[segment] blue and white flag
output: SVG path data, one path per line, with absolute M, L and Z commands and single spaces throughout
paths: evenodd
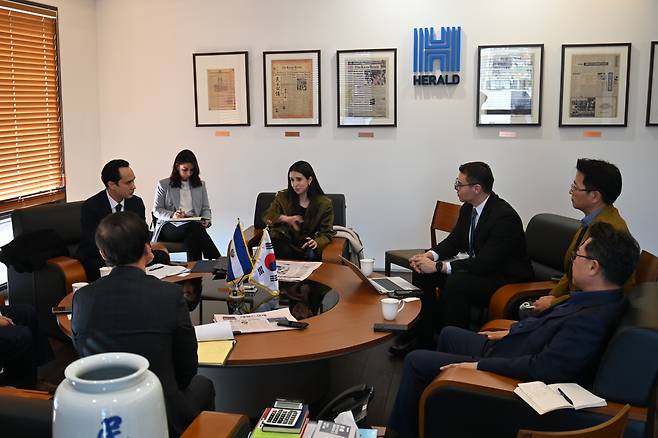
M 258 251 L 254 258 L 255 262 L 252 273 L 249 278 L 249 282 L 266 290 L 273 296 L 278 296 L 279 290 L 276 259 L 273 246 L 267 228 L 263 233 Z
M 226 281 L 233 284 L 239 283 L 248 275 L 252 272 L 253 264 L 248 252 L 243 232 L 240 222 L 238 221 L 231 241 L 229 245 L 229 260 Z

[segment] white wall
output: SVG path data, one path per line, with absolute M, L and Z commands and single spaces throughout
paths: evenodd
M 312 162 L 325 191 L 346 193 L 348 224 L 360 232 L 368 251 L 382 267 L 385 249 L 428 245 L 428 223 L 435 199 L 456 200 L 452 185 L 459 164 L 473 159 L 490 162 L 496 178 L 495 190 L 517 208 L 525 223 L 536 213 L 548 211 L 580 218 L 570 205 L 568 191 L 578 157 L 600 157 L 618 164 L 624 177 L 624 191 L 617 204 L 642 246 L 658 254 L 658 235 L 655 231 L 658 128 L 644 127 L 650 40 L 658 40 L 658 4 L 653 0 L 606 1 L 598 0 L 532 2 L 522 0 L 451 2 L 440 0 L 311 2 L 299 0 L 262 1 L 192 0 L 97 0 L 97 54 L 91 52 L 96 36 L 92 25 L 77 18 L 90 18 L 94 6 L 87 1 L 60 2 L 67 167 L 69 179 L 69 199 L 84 198 L 101 188 L 97 178 L 101 164 L 114 157 L 128 158 L 137 174 L 138 193 L 150 209 L 156 180 L 167 176 L 176 152 L 186 146 L 197 152 L 209 191 L 215 219 L 211 231 L 221 250 L 225 248 L 237 216 L 247 225 L 251 224 L 256 193 L 285 187 L 287 166 L 300 158 Z M 582 129 L 557 128 L 561 43 L 597 43 L 602 42 L 632 42 L 628 128 L 602 129 L 602 139 L 584 139 Z M 498 130 L 474 127 L 477 44 L 545 43 L 543 127 L 517 129 L 517 139 L 498 139 Z M 357 139 L 358 129 L 336 128 L 335 50 L 340 49 L 398 47 L 398 128 L 374 128 L 375 139 Z M 283 138 L 284 128 L 263 127 L 262 51 L 322 49 L 322 127 L 299 128 L 301 138 Z M 227 129 L 194 127 L 192 53 L 249 50 L 252 126 L 230 128 L 230 138 L 214 137 L 214 131 Z M 411 84 L 413 27 L 462 25 L 462 84 L 452 88 L 414 88 Z M 97 77 L 100 150 L 96 149 L 95 89 L 89 85 Z M 69 115 L 70 105 L 76 105 L 77 117 Z M 88 118 L 80 110 L 89 105 Z

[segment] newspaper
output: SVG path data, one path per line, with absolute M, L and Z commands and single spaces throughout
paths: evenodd
M 604 118 L 617 117 L 618 109 L 620 62 L 620 54 L 589 54 L 587 55 L 573 55 L 571 67 L 570 102 L 570 118 Z
M 292 315 L 288 307 L 270 311 L 236 315 L 214 314 L 214 322 L 228 321 L 231 325 L 232 332 L 238 334 L 265 332 L 288 330 L 293 330 L 295 328 L 278 326 L 276 322 L 284 320 L 297 321 Z
M 313 115 L 313 64 L 312 59 L 293 59 L 289 60 L 272 60 L 271 67 L 272 107 L 272 118 L 277 119 L 300 118 L 311 118 Z
M 188 273 L 189 269 L 184 266 L 172 266 L 161 264 L 154 264 L 146 268 L 146 274 L 153 276 L 159 279 L 162 279 L 169 276 L 179 275 L 184 273 Z
M 288 282 L 299 282 L 304 280 L 309 277 L 312 273 L 323 264 L 320 262 L 311 262 L 291 261 L 277 260 L 277 273 L 279 281 Z
M 236 110 L 235 77 L 235 70 L 232 68 L 226 68 L 222 69 L 207 69 L 208 96 L 208 111 L 231 110 Z
M 389 88 L 387 84 L 388 66 L 387 58 L 366 60 L 360 59 L 348 59 L 345 64 L 346 92 L 345 98 L 347 117 L 363 117 L 384 118 L 388 117 L 388 92 Z

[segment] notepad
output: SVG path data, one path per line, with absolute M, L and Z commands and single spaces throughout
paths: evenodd
M 579 409 L 607 406 L 605 399 L 599 397 L 575 383 L 560 383 L 548 385 L 542 382 L 536 381 L 534 382 L 520 383 L 514 391 L 517 395 L 525 401 L 541 415 L 555 410 L 568 408 Z M 571 403 L 557 390 L 560 389 L 572 403 Z
M 199 364 L 204 365 L 224 365 L 235 343 L 235 340 L 221 340 L 219 341 L 208 341 L 198 342 L 197 354 Z

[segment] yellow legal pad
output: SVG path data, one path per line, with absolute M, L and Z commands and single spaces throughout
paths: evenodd
M 217 340 L 215 341 L 210 341 L 198 342 L 198 347 L 197 352 L 199 364 L 212 365 L 223 365 L 232 350 L 236 340 Z

